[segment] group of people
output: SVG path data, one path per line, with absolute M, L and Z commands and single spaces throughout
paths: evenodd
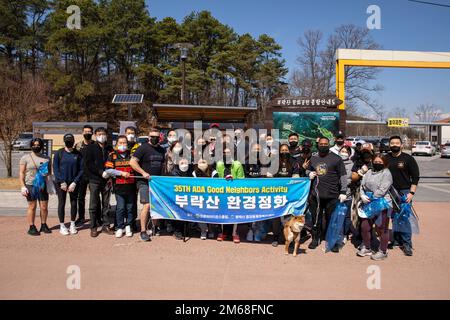
M 142 241 L 150 241 L 152 235 L 159 235 L 163 230 L 182 240 L 187 222 L 172 220 L 151 220 L 148 178 L 154 176 L 203 177 L 232 179 L 286 177 L 304 177 L 312 180 L 306 213 L 307 222 L 301 236 L 305 240 L 311 238 L 308 249 L 316 249 L 325 238 L 331 216 L 339 203 L 348 204 L 348 210 L 343 227 L 343 239 L 330 250 L 337 253 L 350 238 L 357 247 L 357 256 L 369 256 L 376 261 L 386 259 L 388 247 L 400 246 L 407 257 L 412 255 L 411 232 L 398 232 L 390 233 L 389 224 L 392 217 L 392 188 L 405 195 L 407 204 L 413 200 L 419 179 L 419 168 L 414 158 L 402 151 L 402 139 L 398 136 L 392 136 L 389 141 L 391 152 L 384 155 L 375 153 L 372 144 L 358 144 L 353 148 L 346 144 L 343 132 L 336 133 L 332 147 L 328 137 L 320 137 L 314 142 L 308 139 L 300 141 L 298 133 L 290 133 L 288 142 L 275 146 L 274 139 L 270 134 L 261 135 L 257 143 L 247 144 L 243 129 L 236 129 L 233 136 L 221 133 L 218 124 L 211 124 L 210 128 L 220 134 L 199 138 L 191 144 L 192 133 L 179 137 L 176 130 L 170 130 L 164 137 L 158 128 L 151 128 L 148 137 L 148 143 L 137 144 L 137 127 L 127 127 L 124 135 L 119 135 L 114 148 L 107 143 L 107 130 L 101 127 L 94 129 L 86 124 L 83 129 L 83 140 L 77 143 L 71 133 L 64 135 L 64 147 L 56 152 L 52 159 L 42 154 L 43 141 L 35 137 L 31 143 L 31 152 L 20 159 L 20 173 L 21 191 L 28 201 L 29 234 L 34 236 L 52 232 L 47 224 L 49 188 L 35 182 L 40 175 L 47 176 L 43 183 L 50 184 L 48 175 L 53 171 L 55 191 L 58 197 L 59 232 L 63 235 L 74 235 L 87 221 L 85 217 L 85 199 L 88 186 L 90 191 L 89 212 L 90 234 L 96 238 L 100 232 L 121 237 L 138 232 Z M 272 231 L 272 245 L 277 246 L 283 239 L 281 229 L 286 217 L 242 225 L 189 224 L 189 228 L 198 229 L 202 241 L 209 238 L 223 241 L 229 238 L 238 244 L 244 226 L 247 241 L 262 241 Z M 363 216 L 355 203 L 366 204 L 383 197 L 391 206 L 372 216 Z M 65 210 L 67 195 L 70 200 L 70 224 L 68 229 L 65 223 Z M 40 206 L 41 226 L 39 232 L 35 225 L 37 202 Z M 110 204 L 110 197 L 113 192 L 117 201 L 114 214 Z M 216 156 L 218 149 L 221 153 L 218 161 L 211 162 L 205 155 Z M 270 164 L 275 158 L 279 164 L 274 171 Z M 138 226 L 138 198 L 142 206 Z M 260 161 L 262 155 L 270 159 L 269 163 Z M 49 167 L 47 171 L 41 173 L 43 164 Z M 244 157 L 238 157 L 239 150 L 243 150 Z

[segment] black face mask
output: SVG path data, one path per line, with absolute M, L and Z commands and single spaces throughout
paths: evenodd
M 329 151 L 329 146 L 319 146 L 318 148 L 319 154 L 326 155 Z
M 366 152 L 364 152 L 363 151 L 362 156 L 363 161 L 367 163 L 370 162 L 372 157 L 370 153 Z
M 151 141 L 149 142 L 153 145 L 157 145 L 159 142 L 159 137 L 153 136 L 151 136 L 149 141 Z
M 281 154 L 280 152 L 280 157 L 283 159 L 288 159 L 290 157 L 290 153 L 288 152 L 282 152 Z
M 30 149 L 35 153 L 40 153 L 42 149 L 41 146 L 34 146 Z
M 298 143 L 298 141 L 292 141 L 290 142 L 289 143 L 290 147 L 293 148 L 297 147 Z
M 379 163 L 374 163 L 373 166 L 373 170 L 376 171 L 380 171 L 384 169 L 384 165 Z
M 341 146 L 345 143 L 344 142 L 343 140 L 338 140 L 334 143 L 336 143 L 336 145 Z
M 309 147 L 303 147 L 302 149 L 302 153 L 305 154 L 309 154 L 311 150 L 310 149 Z
M 83 134 L 83 137 L 87 140 L 91 140 L 92 138 L 92 133 L 85 133 L 87 134 Z
M 74 141 L 72 140 L 65 140 L 67 141 L 63 141 L 65 142 L 65 146 L 68 148 L 73 148 L 74 144 Z
M 400 152 L 400 147 L 398 146 L 391 146 L 390 149 L 392 152 L 396 154 L 396 153 Z

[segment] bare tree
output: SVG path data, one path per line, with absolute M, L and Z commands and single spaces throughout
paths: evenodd
M 301 54 L 297 59 L 300 68 L 293 71 L 290 81 L 291 94 L 303 96 L 314 96 L 334 94 L 335 88 L 335 53 L 338 48 L 359 49 L 367 49 L 372 50 L 379 49 L 380 45 L 375 42 L 371 37 L 368 29 L 351 25 L 343 25 L 335 29 L 334 33 L 329 36 L 324 49 L 320 50 L 320 43 L 322 38 L 322 34 L 319 30 L 305 32 L 303 38 L 297 40 L 301 50 Z M 373 113 L 378 114 L 379 108 L 378 104 L 371 98 L 371 93 L 383 91 L 382 85 L 372 84 L 380 70 L 376 68 L 358 67 L 346 67 L 345 73 L 346 81 L 346 103 L 348 112 L 355 114 L 360 104 L 371 109 Z
M 3 83 L 0 87 L 0 142 L 4 143 L 0 150 L 0 156 L 6 167 L 7 171 L 7 177 L 12 177 L 12 144 L 19 134 L 27 129 L 31 126 L 31 117 L 37 104 L 44 101 L 45 95 L 45 87 L 42 82 L 36 78 L 33 80 L 31 76 L 24 76 L 21 80 L 20 77 L 14 76 L 12 72 L 5 67 L 0 65 L 0 83 Z
M 439 120 L 441 117 L 441 110 L 436 107 L 435 105 L 431 104 L 422 104 L 417 107 L 415 112 L 414 113 L 419 122 L 433 122 Z

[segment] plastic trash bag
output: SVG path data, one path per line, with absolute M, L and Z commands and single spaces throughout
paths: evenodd
M 33 181 L 32 190 L 32 196 L 37 199 L 39 199 L 40 192 L 41 192 L 46 189 L 46 176 L 47 176 L 49 172 L 48 167 L 49 162 L 45 162 L 40 165 L 40 166 L 37 171 L 35 177 Z
M 364 218 L 368 218 L 369 219 L 377 216 L 383 211 L 391 208 L 390 204 L 387 201 L 384 197 L 379 198 L 375 197 L 374 196 L 372 192 L 366 192 L 366 195 L 370 198 L 370 202 L 366 204 L 364 203 L 360 206 L 359 211 L 360 216 Z
M 336 244 L 342 243 L 343 239 L 343 233 L 345 217 L 348 210 L 348 206 L 346 202 L 338 204 L 332 214 L 330 220 L 325 238 L 326 242 L 326 252 L 330 251 Z
M 406 203 L 406 197 L 404 194 L 401 198 L 400 208 L 400 212 L 394 214 L 393 219 L 393 232 L 399 232 L 419 234 L 419 227 L 417 218 L 413 211 L 411 203 Z

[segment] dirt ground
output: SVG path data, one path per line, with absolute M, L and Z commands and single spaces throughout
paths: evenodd
M 77 236 L 63 236 L 55 229 L 52 234 L 33 237 L 26 235 L 27 225 L 25 217 L 0 217 L 0 299 L 450 299 L 450 251 L 448 245 L 448 227 L 450 223 L 450 202 L 444 203 L 415 203 L 420 217 L 421 234 L 413 237 L 415 248 L 414 257 L 405 257 L 399 249 L 390 250 L 388 260 L 379 262 L 357 257 L 353 246 L 347 244 L 339 254 L 325 253 L 320 249 L 312 251 L 307 249 L 308 242 L 302 245 L 302 253 L 296 257 L 284 255 L 282 246 L 274 248 L 268 243 L 257 244 L 243 242 L 237 245 L 229 241 L 220 243 L 214 240 L 201 241 L 195 237 L 184 243 L 169 236 L 154 237 L 150 243 L 142 243 L 137 236 L 119 239 L 103 234 L 94 239 L 89 237 L 89 229 L 82 230 Z M 81 289 L 68 290 L 66 284 L 69 275 L 66 270 L 72 265 L 79 266 Z M 367 286 L 368 267 L 372 265 L 379 266 L 381 288 L 369 290 Z M 56 218 L 51 218 L 48 225 L 57 227 Z

